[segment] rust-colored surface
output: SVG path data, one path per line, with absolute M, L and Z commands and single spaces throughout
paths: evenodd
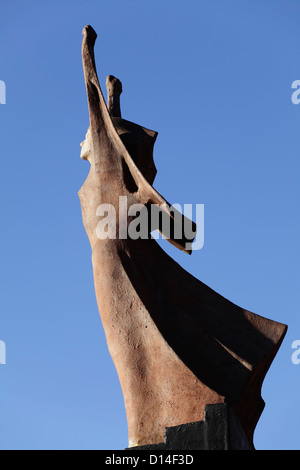
M 156 173 L 152 152 L 157 133 L 122 119 L 119 100 L 122 87 L 120 81 L 111 76 L 107 78 L 108 108 L 103 97 L 97 76 L 94 57 L 94 45 L 97 35 L 89 25 L 83 31 L 82 54 L 90 117 L 90 126 L 81 157 L 90 161 L 90 172 L 79 193 L 84 225 L 91 244 L 95 289 L 99 310 L 106 335 L 108 347 L 118 373 L 124 397 L 128 424 L 129 446 L 162 442 L 165 427 L 202 420 L 206 404 L 227 402 L 233 407 L 250 441 L 264 405 L 261 395 L 261 384 L 286 332 L 286 326 L 240 308 L 218 294 L 188 273 L 163 251 L 153 239 L 99 239 L 95 230 L 100 219 L 96 214 L 98 206 L 105 203 L 115 206 L 117 227 L 124 222 L 123 215 L 119 210 L 119 196 L 127 196 L 129 205 L 135 203 L 146 204 L 153 203 L 161 205 L 165 214 L 169 214 L 170 205 L 151 187 Z M 170 240 L 181 249 L 185 249 L 185 240 Z

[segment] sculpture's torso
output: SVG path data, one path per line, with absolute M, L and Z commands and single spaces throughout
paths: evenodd
M 123 244 L 111 241 L 93 249 L 94 278 L 99 309 L 111 356 L 116 366 L 123 392 L 128 421 L 129 445 L 141 445 L 162 442 L 165 427 L 202 420 L 204 416 L 204 398 L 211 403 L 223 402 L 224 398 L 203 384 L 180 359 L 161 334 L 139 295 L 134 288 L 130 277 L 133 272 L 127 272 L 131 254 L 130 249 Z M 147 278 L 141 279 L 145 274 L 138 269 L 135 275 L 147 284 Z M 151 295 L 151 286 L 147 285 L 149 290 L 145 295 Z M 139 251 L 138 256 L 143 255 Z

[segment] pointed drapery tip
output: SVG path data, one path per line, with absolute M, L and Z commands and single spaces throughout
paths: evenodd
M 85 36 L 89 36 L 93 39 L 96 40 L 97 36 L 97 34 L 94 29 L 90 25 L 86 25 L 83 29 L 82 33 L 84 37 Z

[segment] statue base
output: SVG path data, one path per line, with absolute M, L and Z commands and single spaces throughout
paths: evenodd
M 166 428 L 165 431 L 164 442 L 157 444 L 138 446 L 129 448 L 125 450 L 180 450 L 184 451 L 191 450 L 255 450 L 252 444 L 250 444 L 239 421 L 234 414 L 231 408 L 226 404 L 211 404 L 205 406 L 205 419 L 202 421 L 184 424 Z

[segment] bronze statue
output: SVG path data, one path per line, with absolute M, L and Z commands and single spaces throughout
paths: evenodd
M 243 309 L 218 294 L 188 273 L 163 251 L 153 238 L 103 237 L 97 231 L 99 216 L 98 207 L 106 203 L 114 207 L 116 218 L 114 230 L 118 234 L 121 226 L 127 226 L 135 218 L 119 210 L 119 196 L 126 196 L 129 205 L 139 204 L 143 207 L 158 205 L 162 213 L 176 224 L 172 207 L 152 186 L 156 172 L 152 152 L 157 133 L 121 118 L 119 97 L 122 91 L 121 81 L 110 75 L 107 79 L 108 102 L 106 106 L 98 80 L 94 56 L 94 46 L 97 35 L 90 25 L 83 29 L 82 59 L 89 107 L 90 125 L 86 139 L 82 146 L 82 157 L 90 162 L 90 173 L 79 192 L 84 224 L 92 249 L 92 259 L 96 296 L 109 350 L 117 370 L 123 392 L 128 423 L 129 447 L 163 442 L 165 427 L 203 420 L 205 404 L 228 403 L 235 412 L 250 442 L 253 440 L 253 433 L 264 406 L 261 396 L 262 383 L 286 333 L 287 326 Z M 191 240 L 174 238 L 171 234 L 170 242 L 189 253 Z

